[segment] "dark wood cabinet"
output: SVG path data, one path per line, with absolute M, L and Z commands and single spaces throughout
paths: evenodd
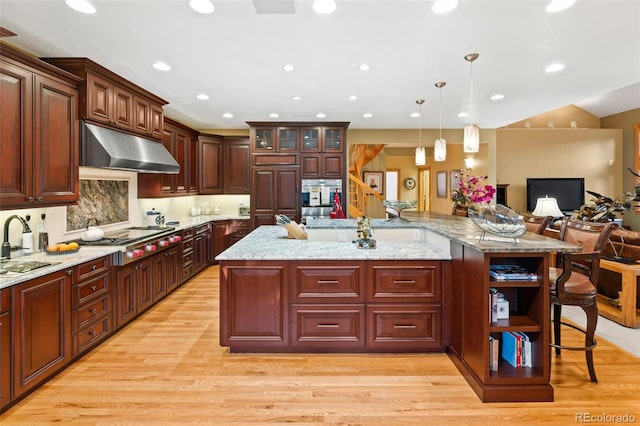
M 176 245 L 156 254 L 152 257 L 153 265 L 153 281 L 152 285 L 153 291 L 153 299 L 154 303 L 161 299 L 180 285 L 178 270 L 179 266 L 178 249 Z
M 288 274 L 287 267 L 280 262 L 266 262 L 259 266 L 243 266 L 237 268 L 229 265 L 221 268 L 222 279 L 220 289 L 220 338 L 222 346 L 230 346 L 233 350 L 241 348 L 245 351 L 269 351 L 275 348 L 280 350 L 289 344 L 289 319 Z
M 11 289 L 0 290 L 0 410 L 11 402 L 11 296 Z
M 221 163 L 221 170 L 224 170 L 224 193 L 231 194 L 250 194 L 251 190 L 251 167 L 250 140 L 247 138 L 225 137 L 223 146 L 224 152 L 223 159 Z
M 199 167 L 200 171 L 199 176 L 200 181 L 199 188 L 200 194 L 219 194 L 224 192 L 224 182 L 223 141 L 222 137 L 213 135 L 201 135 L 198 140 L 199 146 Z
M 198 180 L 197 176 L 198 168 L 197 159 L 198 133 L 188 127 L 165 117 L 163 129 L 162 142 L 180 166 L 180 171 L 176 174 L 138 173 L 138 197 L 143 198 L 153 198 L 192 195 L 198 195 Z
M 252 228 L 267 224 L 271 225 L 275 223 L 275 214 L 281 214 L 286 215 L 295 221 L 299 221 L 300 213 L 300 178 L 298 167 L 254 167 L 253 172 L 251 205 L 252 203 Z
M 111 262 L 109 257 L 103 257 L 80 265 L 73 268 L 72 303 L 72 319 L 73 353 L 74 357 L 84 353 L 106 338 L 113 330 L 113 299 L 110 269 Z
M 340 179 L 344 182 L 346 171 L 345 151 L 347 122 L 325 122 L 321 123 L 301 122 L 247 122 L 250 126 L 251 174 L 251 225 L 252 229 L 265 224 L 274 224 L 274 214 L 284 214 L 299 222 L 300 214 L 300 179 Z
M 12 287 L 13 339 L 14 360 L 13 379 L 13 397 L 18 398 L 47 379 L 72 360 L 71 301 L 72 270 L 62 270 Z
M 196 226 L 194 237 L 194 274 L 202 271 L 205 267 L 209 265 L 211 241 L 211 229 L 209 224 Z
M 153 256 L 128 265 L 118 268 L 116 276 L 116 327 L 119 328 L 130 321 L 153 304 L 154 289 Z
M 0 47 L 0 94 L 2 131 L 0 135 L 1 150 L 0 163 L 0 208 L 5 209 L 41 207 L 76 203 L 79 193 L 79 152 L 78 95 L 76 87 L 80 79 L 28 55 L 3 43 Z
M 452 308 L 452 340 L 448 351 L 451 359 L 483 402 L 553 401 L 553 387 L 549 384 L 550 376 L 549 322 L 550 309 L 548 279 L 549 253 L 483 253 L 452 242 L 453 270 L 455 274 L 452 281 L 455 304 Z M 497 371 L 490 370 L 489 337 L 496 339 L 502 348 L 502 332 L 525 332 L 531 342 L 532 367 L 514 367 L 500 357 Z M 495 281 L 490 277 L 489 270 L 491 264 L 519 265 L 537 274 L 538 279 L 534 281 Z M 491 322 L 489 301 L 490 287 L 504 294 L 509 303 L 509 318 Z
M 104 124 L 118 130 L 129 132 L 143 137 L 158 140 L 162 139 L 163 129 L 163 106 L 168 102 L 162 99 L 87 58 L 41 58 L 45 61 L 82 78 L 85 82 L 79 86 L 80 99 L 79 110 L 80 118 Z
M 442 352 L 446 347 L 443 300 L 443 267 L 441 261 L 314 261 L 256 262 L 229 261 L 221 263 L 221 344 L 237 352 L 246 351 L 269 350 L 277 346 L 282 351 L 341 352 Z M 277 341 L 268 340 L 266 347 L 262 347 L 262 335 L 258 332 L 263 314 L 268 325 L 263 331 L 266 336 L 279 336 Z M 289 317 L 289 346 L 285 342 L 278 320 Z M 249 299 L 258 292 L 263 300 Z M 258 307 L 251 304 L 262 303 Z

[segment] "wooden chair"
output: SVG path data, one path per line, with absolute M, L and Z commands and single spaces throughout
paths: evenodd
M 524 215 L 523 220 L 528 232 L 536 233 L 542 235 L 549 224 L 553 218 L 550 216 L 542 216 Z
M 597 379 L 593 363 L 593 350 L 596 346 L 597 342 L 594 336 L 598 318 L 598 309 L 596 300 L 599 265 L 602 251 L 609 239 L 610 234 L 617 226 L 613 223 L 582 222 L 574 219 L 564 218 L 560 230 L 560 239 L 570 243 L 582 246 L 583 251 L 578 253 L 563 253 L 558 260 L 560 264 L 549 269 L 550 294 L 553 316 L 553 328 L 554 340 L 550 345 L 556 349 L 556 356 L 560 356 L 561 349 L 585 351 L 587 364 L 591 381 L 597 384 Z M 583 328 L 561 321 L 561 310 L 563 305 L 580 306 L 586 314 L 586 327 Z M 585 334 L 585 345 L 578 347 L 562 346 L 561 341 L 560 325 L 571 327 Z

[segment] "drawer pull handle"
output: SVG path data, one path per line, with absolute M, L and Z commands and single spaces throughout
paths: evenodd
M 95 271 L 97 269 L 97 265 L 92 265 L 91 268 L 92 271 Z
M 317 283 L 319 285 L 335 285 L 339 284 L 339 281 L 337 280 L 318 280 Z
M 394 324 L 394 328 L 397 329 L 415 329 L 417 328 L 416 325 L 412 324 L 406 325 L 398 324 Z
M 97 309 L 93 308 L 92 308 L 88 311 L 92 314 L 95 314 L 97 311 Z
M 415 285 L 416 283 L 416 281 L 414 280 L 394 280 L 394 284 L 403 285 Z
M 88 334 L 88 335 L 93 336 L 97 335 L 96 334 L 96 332 L 92 330 L 93 331 L 89 331 Z
M 91 290 L 94 291 L 98 290 L 97 289 L 97 286 L 93 285 L 92 287 L 91 285 Z
M 317 328 L 339 328 L 339 325 L 337 324 L 317 324 Z

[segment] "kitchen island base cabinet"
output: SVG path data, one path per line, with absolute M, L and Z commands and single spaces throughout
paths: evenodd
M 443 334 L 443 269 L 440 261 L 312 261 L 254 262 L 231 261 L 221 263 L 221 307 L 220 314 L 222 346 L 229 346 L 232 352 L 443 352 L 445 345 Z
M 9 404 L 11 393 L 11 304 L 11 289 L 0 290 L 0 410 Z

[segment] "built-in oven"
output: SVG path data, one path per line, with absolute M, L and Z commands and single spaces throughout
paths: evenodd
M 301 222 L 305 224 L 308 217 L 317 218 L 331 218 L 331 213 L 334 209 L 334 200 L 336 193 L 342 206 L 342 179 L 303 179 L 301 183 Z

